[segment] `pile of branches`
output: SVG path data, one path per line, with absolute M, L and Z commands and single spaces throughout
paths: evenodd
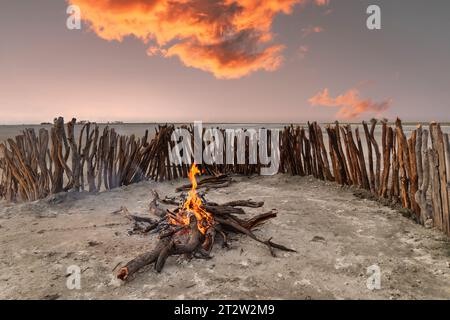
M 141 254 L 129 262 L 118 271 L 117 278 L 125 280 L 147 265 L 154 264 L 156 272 L 161 272 L 169 256 L 182 255 L 188 259 L 196 258 L 203 259 L 212 259 L 211 252 L 215 243 L 220 243 L 223 248 L 229 247 L 229 233 L 243 234 L 268 247 L 271 255 L 275 257 L 275 249 L 290 252 L 296 251 L 271 241 L 259 238 L 252 230 L 266 221 L 277 216 L 276 209 L 247 219 L 243 217 L 246 213 L 243 208 L 262 208 L 265 202 L 257 202 L 250 200 L 237 200 L 220 204 L 206 200 L 203 194 L 202 197 L 204 209 L 212 215 L 214 222 L 204 234 L 198 229 L 198 221 L 194 215 L 190 216 L 189 224 L 179 225 L 171 223 L 172 219 L 176 220 L 184 202 L 185 194 L 175 197 L 161 199 L 157 192 L 153 191 L 153 198 L 149 207 L 150 211 L 155 218 L 144 217 L 131 214 L 124 206 L 119 210 L 127 216 L 134 223 L 131 233 L 157 233 L 159 240 L 153 250 Z

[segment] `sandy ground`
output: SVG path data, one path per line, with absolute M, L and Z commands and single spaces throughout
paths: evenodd
M 12 205 L 0 204 L 0 298 L 9 299 L 266 299 L 450 299 L 450 242 L 439 232 L 421 227 L 398 212 L 374 202 L 355 197 L 352 190 L 308 178 L 280 175 L 271 177 L 234 178 L 238 182 L 227 188 L 209 191 L 208 200 L 219 202 L 240 199 L 264 200 L 266 205 L 261 209 L 246 209 L 249 213 L 264 212 L 276 207 L 280 215 L 259 228 L 257 234 L 296 249 L 298 253 L 279 253 L 277 258 L 272 258 L 266 247 L 243 236 L 234 235 L 231 249 L 214 248 L 212 260 L 183 260 L 171 257 L 160 275 L 149 266 L 125 284 L 115 279 L 113 269 L 141 253 L 152 249 L 156 241 L 155 235 L 128 235 L 131 224 L 123 215 L 111 213 L 124 205 L 135 214 L 146 214 L 151 189 L 157 189 L 162 196 L 175 194 L 175 187 L 183 182 L 158 184 L 147 182 L 95 195 L 74 193 L 26 204 Z M 69 290 L 66 286 L 67 267 L 77 264 L 82 270 L 80 290 Z M 381 272 L 381 289 L 372 291 L 367 288 L 367 267 L 378 265 Z

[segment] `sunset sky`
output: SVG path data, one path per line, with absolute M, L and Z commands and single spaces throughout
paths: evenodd
M 184 122 L 198 120 L 209 122 L 261 122 L 265 123 L 346 120 L 355 121 L 375 117 L 392 119 L 397 116 L 407 121 L 450 121 L 450 0 L 362 0 L 173 0 L 20 0 L 14 1 L 0 0 L 0 124 L 33 123 L 48 121 L 59 115 L 94 121 L 159 122 Z M 366 9 L 371 3 L 381 7 L 382 30 L 368 30 L 366 26 Z M 66 27 L 67 7 L 71 4 L 79 5 L 83 21 L 81 30 L 70 30 Z

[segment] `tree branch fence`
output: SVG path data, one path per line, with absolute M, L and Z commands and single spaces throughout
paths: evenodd
M 362 126 L 333 124 L 327 125 L 323 128 L 315 122 L 302 126 L 286 126 L 280 132 L 280 173 L 302 176 L 313 176 L 319 180 L 333 181 L 342 186 L 353 186 L 369 191 L 378 198 L 399 204 L 413 213 L 417 222 L 424 224 L 431 221 L 435 227 L 450 236 L 450 205 L 449 200 L 450 166 L 450 146 L 448 134 L 444 134 L 439 123 L 433 123 L 425 128 L 419 125 L 407 139 L 401 122 L 398 118 L 394 125 L 373 120 L 369 123 L 363 122 Z M 0 198 L 10 201 L 32 201 L 62 192 L 86 191 L 93 192 L 112 189 L 146 180 L 162 181 L 188 177 L 189 164 L 171 165 L 169 148 L 174 146 L 171 136 L 175 129 L 175 125 L 159 125 L 150 140 L 148 129 L 142 137 L 120 135 L 113 128 L 105 127 L 102 131 L 96 123 L 83 123 L 79 136 L 75 136 L 76 119 L 65 124 L 62 117 L 55 119 L 51 131 L 43 128 L 37 132 L 33 129 L 27 129 L 21 134 L 0 144 Z M 245 164 L 218 164 L 200 166 L 207 174 L 214 175 L 221 173 L 247 175 L 258 174 L 263 166 L 258 159 L 257 164 L 249 164 L 249 136 L 245 141 L 246 147 Z M 271 152 L 270 130 L 268 130 L 267 149 Z M 376 130 L 381 125 L 381 139 L 375 135 Z M 193 127 L 186 127 L 190 132 L 194 143 Z

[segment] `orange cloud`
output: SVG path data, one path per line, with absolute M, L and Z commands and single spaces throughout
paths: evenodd
M 381 102 L 374 102 L 370 99 L 364 99 L 360 98 L 359 91 L 356 89 L 350 89 L 345 93 L 334 98 L 330 97 L 329 90 L 326 88 L 308 100 L 309 103 L 313 106 L 335 107 L 340 109 L 336 115 L 337 118 L 350 119 L 355 119 L 365 113 L 372 112 L 378 114 L 380 114 L 390 108 L 393 99 L 389 99 Z
M 330 0 L 315 0 L 315 3 L 319 6 L 327 6 L 329 4 Z
M 274 71 L 282 64 L 282 45 L 273 44 L 272 22 L 277 14 L 290 14 L 296 4 L 308 2 L 308 0 L 119 0 L 67 0 L 71 4 L 79 5 L 81 11 L 82 19 L 88 23 L 90 29 L 103 39 L 121 41 L 128 36 L 133 36 L 148 44 L 147 54 L 169 57 L 178 57 L 185 65 L 213 73 L 218 78 L 238 78 L 259 70 Z
M 304 38 L 314 33 L 320 33 L 324 31 L 324 29 L 322 27 L 318 26 L 310 26 L 306 28 L 303 28 L 302 31 L 302 37 Z
M 301 45 L 297 51 L 297 54 L 300 59 L 306 58 L 305 57 L 306 55 L 309 51 L 309 47 L 305 45 Z

